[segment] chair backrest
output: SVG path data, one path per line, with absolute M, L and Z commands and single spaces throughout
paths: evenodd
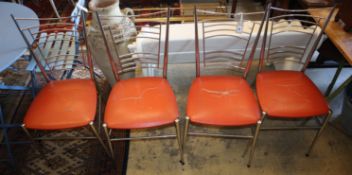
M 265 13 L 264 12 L 244 13 L 224 13 L 201 10 L 195 7 L 194 12 L 195 22 L 196 66 L 196 75 L 200 76 L 201 72 L 208 70 L 228 70 L 236 72 L 245 77 L 246 77 L 252 62 L 258 41 L 263 27 L 264 17 L 261 16 Z M 199 40 L 199 32 L 201 32 L 202 42 L 202 53 L 200 53 Z M 259 15 L 263 19 L 260 21 L 252 21 L 249 19 L 254 18 Z M 209 15 L 209 18 L 205 17 Z
M 157 72 L 166 79 L 167 74 L 168 54 L 169 26 L 169 9 L 166 10 L 162 10 L 151 13 L 140 14 L 136 15 L 114 16 L 102 15 L 95 13 L 98 20 L 100 29 L 103 35 L 104 42 L 109 59 L 115 78 L 117 81 L 121 79 L 121 75 L 128 72 L 140 72 L 144 70 Z M 135 46 L 142 40 L 145 42 L 157 43 L 158 48 L 148 50 L 155 50 L 147 52 L 143 49 Z M 120 21 L 118 25 L 110 23 L 108 21 Z M 120 49 L 125 50 L 123 53 Z
M 321 40 L 323 33 L 331 17 L 334 7 L 326 18 L 309 15 L 308 10 L 291 10 L 274 7 L 269 3 L 267 7 L 266 26 L 264 31 L 262 55 L 261 56 L 259 70 L 261 70 L 264 65 L 272 65 L 277 70 L 291 70 L 304 71 Z M 322 23 L 322 27 L 318 26 Z M 271 18 L 270 15 L 274 15 Z
M 12 17 L 27 45 L 31 54 L 36 62 L 36 65 L 40 70 L 47 81 L 53 80 L 59 72 L 65 71 L 82 70 L 88 71 L 92 79 L 94 78 L 93 73 L 93 66 L 90 51 L 87 43 L 85 18 L 85 14 L 83 12 L 82 15 L 57 18 L 17 18 L 13 16 Z M 40 26 L 21 27 L 21 21 L 25 21 L 28 20 L 40 20 Z M 82 18 L 81 23 L 76 24 L 70 20 L 73 18 Z M 35 28 L 39 30 L 38 32 L 33 32 Z

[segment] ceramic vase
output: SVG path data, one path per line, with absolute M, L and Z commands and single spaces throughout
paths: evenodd
M 96 64 L 102 71 L 107 80 L 111 86 L 116 82 L 111 66 L 105 45 L 102 37 L 102 33 L 99 28 L 99 24 L 97 20 L 97 15 L 93 14 L 90 27 L 88 31 L 88 43 L 91 49 L 92 55 L 94 59 Z M 92 0 L 89 4 L 89 9 L 94 12 L 98 12 L 99 15 L 120 16 L 126 15 L 121 11 L 119 4 L 119 0 Z M 126 26 L 126 18 L 115 18 L 107 20 L 101 20 L 103 25 L 109 25 L 113 30 L 113 34 L 120 33 L 133 33 L 133 22 L 128 20 Z M 113 58 L 114 58 L 116 63 L 118 62 L 115 60 L 119 58 L 116 53 L 117 51 L 119 55 L 123 55 L 129 53 L 128 47 L 128 43 L 124 42 L 117 44 L 111 39 L 111 35 L 106 35 L 107 37 L 108 44 L 112 53 Z M 109 31 L 105 31 L 104 33 L 109 33 Z M 128 77 L 134 76 L 129 74 Z M 116 48 L 116 51 L 112 48 Z M 128 30 L 130 32 L 125 32 Z

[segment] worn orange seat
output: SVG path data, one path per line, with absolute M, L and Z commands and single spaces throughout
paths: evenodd
M 39 129 L 50 130 L 72 128 L 88 125 L 89 122 L 93 121 L 96 113 L 97 99 L 97 93 L 94 81 L 91 79 L 72 79 L 68 80 L 52 81 L 43 88 L 36 97 L 29 108 L 24 118 L 24 123 L 27 128 L 34 129 Z
M 141 78 L 136 78 L 125 80 L 121 80 L 117 83 L 115 85 L 110 93 L 105 112 L 105 116 L 104 118 L 105 122 L 109 128 L 120 129 L 124 129 L 143 128 L 159 126 L 173 123 L 178 118 L 178 110 L 175 96 L 170 85 L 166 79 L 161 77 L 143 77 Z
M 281 130 L 305 130 L 309 129 L 317 131 L 313 140 L 305 156 L 309 156 L 327 124 L 332 116 L 332 112 L 329 108 L 328 104 L 321 92 L 309 78 L 304 73 L 320 41 L 326 27 L 334 11 L 333 7 L 326 18 L 314 16 L 310 16 L 307 10 L 298 9 L 284 9 L 271 6 L 269 2 L 266 10 L 267 14 L 266 19 L 266 23 L 261 47 L 258 71 L 256 78 L 256 90 L 259 103 L 264 115 L 263 116 L 264 121 L 272 119 L 286 121 L 281 126 L 276 124 L 262 128 L 260 129 L 264 131 L 272 130 L 276 131 Z M 284 41 L 278 36 L 286 33 L 299 33 L 301 43 L 296 43 L 296 40 L 290 39 Z M 322 123 L 317 125 L 308 123 L 309 120 L 318 118 L 323 119 Z M 304 123 L 297 125 L 295 123 L 300 120 Z M 303 27 L 297 27 L 297 25 L 290 25 L 294 23 L 299 24 Z M 284 27 L 282 21 L 287 21 Z M 272 17 L 268 14 L 277 14 Z M 315 20 L 305 20 L 308 18 Z M 308 17 L 302 18 L 302 16 Z
M 32 58 L 36 64 L 33 70 L 40 70 L 42 77 L 46 82 L 32 102 L 27 111 L 24 117 L 22 126 L 23 132 L 34 142 L 44 140 L 88 140 L 97 139 L 108 155 L 110 155 L 108 149 L 103 142 L 99 132 L 94 123 L 96 119 L 100 123 L 100 104 L 98 101 L 98 93 L 95 82 L 94 65 L 91 56 L 90 47 L 87 46 L 86 21 L 86 13 L 77 13 L 81 15 L 61 18 L 40 19 L 28 18 L 18 18 L 12 17 L 27 46 Z M 48 130 L 58 132 L 71 132 L 66 129 L 77 129 L 85 127 L 90 128 L 91 134 L 82 133 L 70 136 L 56 135 L 45 135 L 45 132 L 41 132 L 40 136 L 33 136 L 30 130 L 39 130 L 43 131 Z M 28 33 L 28 27 L 20 25 L 24 22 L 33 20 L 39 21 L 40 25 L 32 26 L 33 28 L 44 29 L 33 33 Z M 45 154 L 42 150 L 38 150 L 43 157 L 42 159 L 47 160 L 48 166 L 52 165 L 45 156 Z M 73 49 L 67 49 L 70 45 L 74 45 Z M 75 22 L 66 19 L 73 17 Z M 37 77 L 34 74 L 33 78 Z M 97 119 L 94 118 L 97 114 Z
M 215 20 L 204 18 L 198 20 L 198 15 L 208 16 L 205 14 L 214 15 L 214 12 L 209 11 L 199 10 L 195 7 L 194 9 L 195 47 L 196 78 L 194 79 L 189 91 L 185 121 L 185 127 L 183 141 L 184 146 L 188 136 L 204 136 L 221 137 L 239 139 L 249 139 L 249 145 L 250 152 L 247 166 L 250 166 L 254 153 L 256 143 L 261 123 L 261 113 L 256 99 L 246 79 L 251 66 L 264 22 L 264 17 L 261 22 L 255 38 L 252 38 L 253 30 L 246 32 L 235 30 L 241 28 L 240 23 L 232 23 L 229 25 L 228 21 L 233 21 L 233 17 L 240 15 L 243 19 L 247 19 L 250 15 L 246 14 L 244 18 L 241 14 L 225 14 L 229 19 L 223 18 Z M 256 129 L 247 134 L 224 134 L 204 131 L 198 132 L 188 126 L 193 124 L 201 124 L 202 127 L 252 127 Z M 230 48 L 225 44 L 215 47 L 211 44 L 207 44 L 215 38 L 233 40 L 236 49 Z M 198 26 L 202 27 L 202 47 L 203 54 L 200 53 L 199 42 Z M 253 22 L 251 28 L 256 28 Z
M 147 19 L 142 22 L 134 22 L 135 27 L 143 30 L 138 30 L 138 36 L 130 35 L 119 40 L 119 42 L 129 42 L 143 39 L 147 36 L 148 40 L 157 43 L 157 48 L 147 51 L 132 52 L 127 54 L 111 46 L 108 41 L 115 42 L 112 32 L 106 32 L 109 30 L 104 30 L 105 26 L 104 21 L 114 20 L 121 17 L 101 15 L 96 14 L 100 30 L 102 34 L 106 52 L 116 81 L 109 96 L 105 110 L 103 127 L 109 148 L 111 156 L 115 157 L 113 146 L 113 141 L 151 139 L 170 138 L 175 138 L 178 143 L 180 154 L 181 156 L 183 150 L 182 145 L 180 125 L 180 120 L 178 116 L 178 109 L 176 99 L 171 87 L 167 80 L 167 76 L 169 40 L 169 25 L 170 9 L 164 10 L 165 9 L 151 13 L 146 13 L 142 15 L 128 15 L 125 17 L 133 21 L 138 18 Z M 112 134 L 114 130 L 129 129 L 142 129 L 154 127 L 153 130 L 163 126 L 172 125 L 173 123 L 175 127 L 175 133 L 167 134 L 145 134 L 148 136 L 128 137 L 116 137 Z M 135 72 L 138 77 L 132 77 L 125 73 Z M 164 30 L 156 26 L 165 26 Z M 158 21 L 155 20 L 155 16 L 158 16 Z M 144 25 L 149 23 L 154 25 Z M 161 50 L 163 50 L 163 55 L 161 55 Z M 108 26 L 113 28 L 115 26 Z
M 323 96 L 319 90 L 314 84 L 303 72 L 293 71 L 269 71 L 267 72 L 260 72 L 257 76 L 256 85 L 257 83 L 257 93 L 258 99 L 261 105 L 262 110 L 272 117 L 292 117 L 296 118 L 301 117 L 311 117 L 315 116 L 326 115 L 329 111 L 328 104 Z
M 224 126 L 236 126 L 252 124 L 256 124 L 260 117 L 260 111 L 255 97 L 251 89 L 246 80 L 241 77 L 231 76 L 203 76 L 195 78 L 190 89 L 187 105 L 187 115 L 192 122 L 202 124 Z

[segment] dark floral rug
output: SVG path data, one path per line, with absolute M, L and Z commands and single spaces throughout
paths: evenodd
M 117 174 L 125 174 L 125 169 L 127 162 L 128 146 L 128 142 L 118 142 L 114 144 L 116 152 L 116 161 L 111 160 L 105 153 L 102 147 L 97 140 L 68 140 L 64 141 L 41 141 L 40 148 L 45 155 L 38 154 L 38 147 L 31 143 L 11 145 L 13 149 L 15 162 L 15 167 L 11 167 L 9 163 L 5 161 L 0 163 L 0 173 L 2 174 L 46 175 L 50 175 L 91 174 L 100 174 L 104 175 Z M 0 91 L 2 95 L 0 97 L 0 104 L 3 109 L 4 116 L 6 123 L 15 123 L 20 124 L 25 113 L 33 98 L 30 92 L 22 92 Z M 29 75 L 25 73 L 17 73 L 10 71 L 5 71 L 0 75 L 5 83 L 9 85 L 24 85 L 29 83 Z M 68 130 L 61 132 L 40 132 L 34 134 L 43 134 L 46 136 L 76 136 L 91 135 L 91 131 L 87 128 L 82 129 Z M 110 86 L 97 68 L 97 73 L 100 78 L 96 78 L 98 87 L 102 93 L 102 108 L 106 101 L 110 90 Z M 30 141 L 25 136 L 24 132 L 19 128 L 9 129 L 9 138 L 13 141 Z M 3 143 L 0 148 L 0 153 L 1 159 L 7 159 L 6 147 Z M 73 72 L 73 78 L 79 78 L 87 76 L 84 72 Z M 121 137 L 125 137 L 130 133 L 127 131 L 121 131 L 114 134 Z M 42 87 L 44 83 L 38 74 L 39 83 Z M 24 62 L 18 64 L 21 65 L 26 63 Z
M 45 154 L 45 157 L 49 160 L 44 160 L 42 155 L 38 154 L 37 148 L 30 143 L 22 144 L 12 144 L 13 152 L 16 166 L 12 167 L 7 160 L 8 155 L 4 144 L 0 144 L 0 160 L 5 159 L 0 164 L 0 173 L 5 175 L 9 174 L 40 175 L 59 175 L 63 174 L 67 175 L 74 174 L 100 174 L 104 175 L 117 174 L 125 174 L 127 163 L 129 142 L 117 142 L 115 145 L 116 160 L 114 161 L 107 157 L 100 144 L 95 140 L 88 141 L 86 140 L 75 140 L 73 141 L 46 141 L 41 143 L 41 148 Z M 23 117 L 33 98 L 30 91 L 26 92 L 0 91 L 0 104 L 6 123 L 21 124 Z M 25 71 L 15 71 L 7 70 L 0 73 L 0 83 L 4 83 L 12 85 L 29 85 L 29 73 Z M 55 15 L 52 9 L 49 1 L 41 1 L 24 1 L 24 4 L 35 11 L 39 17 L 54 17 Z M 73 8 L 72 4 L 70 0 L 56 0 L 55 2 L 58 12 L 63 16 L 70 15 Z M 11 141 L 28 141 L 21 128 L 14 128 L 9 130 L 8 134 Z M 51 135 L 77 136 L 90 134 L 89 129 L 82 129 L 78 130 L 70 130 L 63 132 L 45 133 Z M 103 76 L 98 79 L 98 86 L 103 93 L 102 102 L 106 102 L 110 87 Z M 26 60 L 21 60 L 16 63 L 15 67 L 22 69 L 26 67 Z M 129 135 L 129 131 L 123 131 L 115 133 L 121 137 Z M 73 76 L 87 76 L 83 73 L 75 72 Z M 3 131 L 0 127 L 0 139 L 3 143 Z M 41 80 L 41 87 L 44 83 Z M 48 164 L 50 161 L 50 167 Z

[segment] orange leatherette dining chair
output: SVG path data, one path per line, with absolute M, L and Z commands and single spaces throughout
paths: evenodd
M 247 20 L 247 17 L 256 14 L 231 14 L 210 12 L 201 10 L 195 8 L 194 15 L 195 19 L 196 76 L 191 85 L 188 96 L 184 137 L 184 146 L 188 135 L 201 136 L 213 136 L 229 138 L 234 138 L 249 139 L 251 143 L 251 149 L 248 164 L 250 167 L 261 122 L 261 116 L 260 109 L 255 96 L 249 84 L 247 83 L 246 78 L 250 68 L 263 25 L 264 17 L 260 24 Z M 203 126 L 228 127 L 249 127 L 253 129 L 251 135 L 228 135 L 212 133 L 207 133 L 189 132 L 189 124 L 197 124 Z M 200 59 L 198 26 L 201 26 L 203 37 L 203 60 Z M 229 48 L 225 48 L 225 41 L 221 45 L 217 44 L 217 48 L 211 46 L 211 41 L 217 38 L 219 40 L 224 40 L 233 42 Z M 221 71 L 226 70 L 231 71 L 231 75 L 212 75 L 208 74 L 213 71 Z M 216 20 L 212 19 L 204 19 L 198 22 L 198 15 L 208 15 L 217 16 Z M 201 75 L 202 72 L 209 73 L 206 75 Z M 256 33 L 256 37 L 251 35 Z M 253 32 L 256 27 L 257 31 Z M 247 48 L 252 45 L 252 48 Z
M 98 97 L 93 71 L 93 64 L 90 55 L 89 48 L 86 44 L 86 35 L 84 15 L 79 15 L 74 18 L 82 18 L 81 25 L 77 26 L 69 20 L 73 17 L 30 19 L 12 17 L 25 41 L 32 56 L 46 81 L 47 82 L 34 99 L 24 117 L 22 127 L 27 135 L 34 141 L 43 140 L 89 139 L 98 139 L 108 153 L 106 148 L 94 125 L 95 117 L 97 113 Z M 34 137 L 28 130 L 55 131 L 64 131 L 68 129 L 80 128 L 89 126 L 94 136 L 82 137 Z M 70 79 L 56 80 L 53 79 L 56 70 L 62 73 L 62 69 L 88 75 L 85 79 L 78 79 L 78 77 Z M 80 52 L 61 52 L 60 48 L 66 46 L 61 44 L 59 47 L 54 47 L 56 42 L 71 45 L 75 44 Z M 33 26 L 24 28 L 20 26 L 20 20 L 40 20 L 40 26 Z M 38 33 L 33 33 L 31 29 L 36 27 L 40 29 Z M 32 37 L 33 43 L 29 42 L 28 37 Z M 48 48 L 46 51 L 41 48 Z M 50 54 L 45 54 L 45 52 L 50 52 Z M 45 55 L 48 57 L 41 58 Z M 66 58 L 64 62 L 62 58 Z
M 326 19 L 319 17 L 308 15 L 307 10 L 289 10 L 273 7 L 269 4 L 267 9 L 271 15 L 273 11 L 280 12 L 280 15 L 272 17 L 266 16 L 266 24 L 261 52 L 259 71 L 256 78 L 256 89 L 259 102 L 262 110 L 265 114 L 265 118 L 278 119 L 289 121 L 296 119 L 308 120 L 317 117 L 324 117 L 324 121 L 317 126 L 309 126 L 303 125 L 297 126 L 284 126 L 262 127 L 261 130 L 286 129 L 314 129 L 318 131 L 306 155 L 309 155 L 318 138 L 327 124 L 332 114 L 327 102 L 323 95 L 311 80 L 305 75 L 304 71 L 312 56 L 323 34 L 325 28 L 331 17 L 332 11 Z M 291 40 L 287 39 L 281 42 L 279 41 L 280 35 L 284 35 L 289 33 L 292 35 Z M 265 65 L 272 66 L 274 70 L 263 70 Z M 299 40 L 301 45 L 293 44 L 295 40 Z M 319 27 L 319 22 L 325 22 L 322 28 Z
M 175 96 L 171 87 L 167 79 L 168 53 L 169 23 L 169 10 L 163 10 L 146 14 L 127 16 L 101 16 L 96 14 L 106 47 L 107 54 L 115 76 L 116 82 L 112 89 L 107 102 L 105 111 L 103 127 L 105 131 L 111 155 L 114 156 L 112 141 L 135 140 L 158 138 L 176 138 L 178 142 L 180 151 L 182 153 L 180 127 L 178 118 L 179 114 Z M 176 134 L 164 135 L 121 138 L 111 137 L 112 130 L 134 130 L 166 126 L 174 123 L 176 127 Z M 154 53 L 148 52 L 139 52 L 133 51 L 124 54 L 113 49 L 126 42 L 130 43 L 141 39 L 158 43 L 158 48 L 156 48 Z M 104 23 L 107 20 L 120 19 L 130 19 L 124 21 L 135 21 L 133 27 L 136 31 L 136 35 L 126 35 L 126 33 L 112 31 L 114 27 Z M 144 74 L 137 77 L 129 78 L 123 78 L 124 74 L 130 72 L 138 74 L 137 72 Z M 161 40 L 165 35 L 164 45 L 162 45 Z M 152 76 L 146 72 L 154 72 Z M 164 51 L 164 55 L 160 56 L 162 51 Z

